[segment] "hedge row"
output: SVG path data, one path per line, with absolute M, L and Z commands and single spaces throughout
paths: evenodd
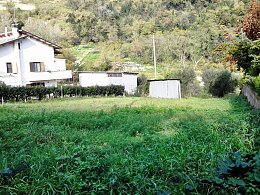
M 4 101 L 15 100 L 15 101 L 26 100 L 35 97 L 40 100 L 44 98 L 50 97 L 75 96 L 122 96 L 124 93 L 124 86 L 115 85 L 111 85 L 109 86 L 101 86 L 85 87 L 75 86 L 53 87 L 48 87 L 50 88 L 36 86 L 38 87 L 16 87 L 4 86 L 0 86 L 0 98 L 4 98 Z

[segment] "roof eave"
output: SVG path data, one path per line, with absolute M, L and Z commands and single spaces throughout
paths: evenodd
M 20 37 L 19 37 L 15 39 L 10 40 L 2 43 L 0 43 L 0 46 L 5 46 L 3 45 L 9 44 L 18 40 L 26 38 L 28 36 L 22 36 Z
M 46 40 L 42 38 L 27 31 L 23 30 L 19 30 L 19 32 L 26 35 L 39 41 L 53 47 L 55 49 L 62 49 L 62 47 L 58 45 Z

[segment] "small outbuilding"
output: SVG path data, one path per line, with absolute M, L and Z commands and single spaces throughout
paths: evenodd
M 159 98 L 168 98 L 177 99 L 181 99 L 181 81 L 177 79 L 167 79 L 163 80 L 150 80 L 149 83 L 150 81 L 149 93 L 150 97 Z
M 117 85 L 121 85 L 125 87 L 125 91 L 129 94 L 133 94 L 136 91 L 137 87 L 137 74 L 139 73 L 119 72 L 80 72 L 79 74 L 79 78 L 80 86 L 84 87 L 95 86 L 102 86 Z

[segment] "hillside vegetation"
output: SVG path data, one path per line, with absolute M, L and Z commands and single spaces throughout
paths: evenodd
M 22 103 L 6 104 L 0 107 L 0 170 L 5 170 L 7 177 L 0 177 L 0 194 L 7 194 L 114 194 L 185 194 L 189 193 L 204 194 L 210 193 L 215 194 L 234 194 L 241 193 L 256 194 L 260 191 L 256 182 L 260 172 L 253 168 L 255 161 L 259 162 L 259 155 L 249 161 L 243 161 L 241 155 L 248 154 L 253 154 L 253 151 L 259 151 L 259 112 L 250 110 L 243 99 L 232 97 L 223 99 L 200 99 L 194 98 L 178 100 L 164 100 L 145 98 L 83 98 L 56 100 L 37 103 Z M 235 177 L 231 173 L 222 177 L 220 173 L 226 173 L 242 165 Z M 232 164 L 232 159 L 222 160 L 235 152 L 236 164 Z M 7 175 L 8 171 L 19 171 L 16 173 Z M 243 173 L 251 169 L 250 175 Z M 221 172 L 216 173 L 219 166 Z
M 64 46 L 69 67 L 77 70 L 95 70 L 120 69 L 118 65 L 124 65 L 129 62 L 133 62 L 139 64 L 147 66 L 149 71 L 149 67 L 152 63 L 152 51 L 151 34 L 156 33 L 157 51 L 157 57 L 158 63 L 164 73 L 170 72 L 174 69 L 183 68 L 189 64 L 199 68 L 207 66 L 224 67 L 229 64 L 222 64 L 222 57 L 215 54 L 214 50 L 218 44 L 226 42 L 230 37 L 234 36 L 234 32 L 240 29 L 241 25 L 249 4 L 249 0 L 225 0 L 221 1 L 213 0 L 194 0 L 190 1 L 170 0 L 140 0 L 142 1 L 124 0 L 117 1 L 111 0 L 82 0 L 48 1 L 38 0 L 28 1 L 24 0 L 21 2 L 33 4 L 37 7 L 35 10 L 28 11 L 16 10 L 15 16 L 15 20 L 25 25 L 24 28 L 47 39 L 58 43 Z M 0 11 L 0 25 L 1 29 L 12 22 L 14 14 L 13 5 L 9 2 L 7 11 Z M 83 52 L 84 56 L 76 56 L 79 61 L 78 65 L 73 62 L 77 59 L 72 54 L 75 46 L 82 44 L 92 48 L 93 44 L 89 46 L 90 42 L 95 43 L 94 50 L 87 54 Z

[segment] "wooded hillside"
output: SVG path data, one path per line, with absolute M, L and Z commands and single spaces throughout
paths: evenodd
M 152 64 L 151 34 L 156 33 L 157 51 L 157 57 L 159 66 L 170 68 L 192 64 L 195 66 L 200 62 L 209 66 L 222 62 L 222 57 L 216 54 L 215 50 L 218 45 L 222 43 L 227 42 L 240 31 L 245 16 L 250 2 L 250 0 L 153 0 L 67 0 L 63 1 L 59 0 L 47 1 L 41 0 L 23 1 L 23 3 L 29 3 L 36 6 L 35 10 L 28 11 L 16 10 L 15 17 L 16 22 L 20 22 L 24 24 L 24 28 L 49 40 L 62 45 L 66 48 L 70 48 L 81 44 L 95 43 L 95 48 L 92 52 L 92 61 L 87 59 L 76 67 L 80 69 L 94 69 L 98 67 L 105 70 L 115 66 L 115 64 L 129 62 L 133 62 L 147 65 Z M 4 29 L 4 25 L 9 25 L 14 19 L 14 4 L 10 3 L 7 4 L 7 10 L 0 11 L 0 29 Z M 65 54 L 72 61 L 76 60 L 70 51 L 66 49 Z

